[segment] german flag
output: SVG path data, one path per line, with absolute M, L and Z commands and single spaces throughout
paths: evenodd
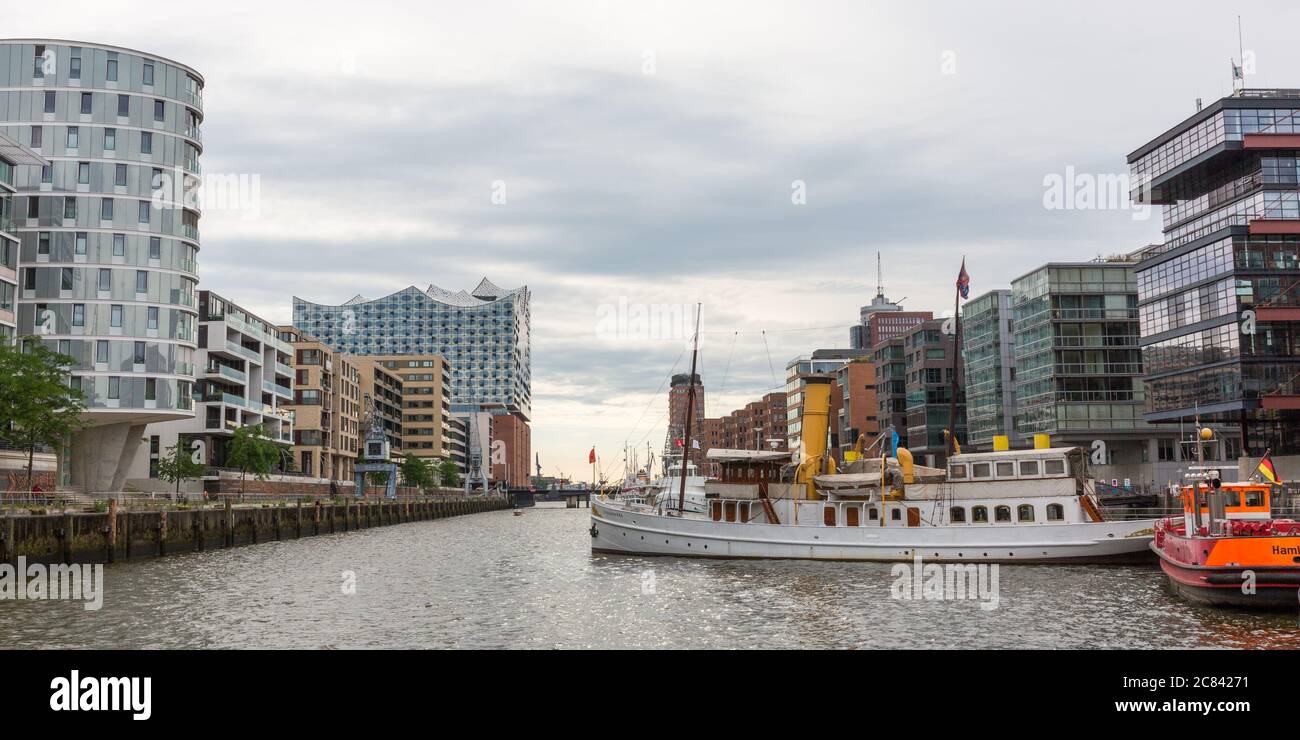
M 1282 483 L 1271 460 L 1271 450 L 1266 450 L 1265 454 L 1257 467 L 1257 471 L 1263 478 L 1276 485 L 1281 485 Z

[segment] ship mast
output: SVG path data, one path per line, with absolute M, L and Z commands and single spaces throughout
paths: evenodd
M 697 302 L 697 315 L 696 328 L 693 340 L 693 347 L 690 373 L 688 377 L 688 400 L 685 424 L 684 443 L 682 456 L 678 514 L 681 517 L 684 513 L 684 505 L 687 471 L 687 461 L 689 457 L 692 443 L 691 434 L 693 423 L 695 396 L 695 381 L 697 366 L 701 304 Z

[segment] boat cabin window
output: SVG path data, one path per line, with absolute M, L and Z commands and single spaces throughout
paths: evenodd
M 991 477 L 991 464 L 986 462 L 972 464 L 971 469 L 972 478 L 987 478 Z
M 868 510 L 868 519 L 874 521 L 879 519 L 879 513 L 878 509 L 874 507 L 870 507 Z
M 950 479 L 967 479 L 967 466 L 964 464 L 952 464 L 949 469 L 949 475 Z
M 836 507 L 832 506 L 826 506 L 824 509 L 824 525 L 830 527 L 836 526 Z
M 1240 491 L 1232 490 L 1224 490 L 1223 493 L 1225 497 L 1225 506 L 1230 507 L 1237 507 L 1241 505 L 1241 500 Z
M 896 508 L 891 511 L 891 519 L 896 521 L 901 520 L 901 513 L 899 509 Z
M 738 503 L 738 517 L 740 522 L 748 522 L 750 519 L 750 503 L 746 501 Z
M 1034 522 L 1034 506 L 1027 504 L 1022 504 L 1017 507 L 1017 520 L 1020 522 Z
M 1008 461 L 1006 462 L 998 462 L 996 465 L 996 469 L 997 477 L 1002 478 L 1007 478 L 1014 477 L 1015 473 L 1015 468 L 1014 463 Z
M 984 506 L 976 506 L 972 508 L 972 522 L 977 522 L 988 523 L 988 509 Z
M 1028 461 L 1020 461 L 1019 466 L 1019 472 L 1020 476 L 1039 476 L 1039 468 L 1038 461 L 1034 460 Z
M 1244 492 L 1244 505 L 1248 507 L 1259 507 L 1264 506 L 1264 492 L 1257 490 L 1248 490 Z
M 1066 471 L 1065 461 L 1060 459 L 1049 459 L 1044 461 L 1044 466 L 1045 474 L 1050 475 L 1064 475 Z
M 1054 503 L 1047 506 L 1047 521 L 1062 521 L 1064 518 L 1064 514 L 1063 505 Z
M 1000 522 L 1011 522 L 1011 516 L 1010 507 L 1005 505 L 1001 505 L 996 507 L 995 508 L 995 521 Z
M 845 510 L 845 520 L 846 526 L 852 527 L 856 527 L 860 526 L 859 516 L 859 508 L 856 506 L 848 506 Z
M 966 512 L 964 507 L 957 506 L 950 509 L 950 523 L 964 523 L 966 520 Z
M 727 522 L 736 522 L 736 501 L 728 501 L 724 503 L 725 509 L 725 518 Z
M 711 518 L 714 521 L 720 521 L 722 517 L 722 501 L 714 501 L 710 502 Z

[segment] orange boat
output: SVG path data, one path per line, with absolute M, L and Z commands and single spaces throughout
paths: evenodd
M 1173 589 L 1187 600 L 1204 604 L 1276 608 L 1300 606 L 1300 521 L 1274 518 L 1271 512 L 1272 482 L 1220 483 L 1216 473 L 1207 473 L 1182 489 L 1184 516 L 1162 519 L 1156 525 L 1152 546 Z

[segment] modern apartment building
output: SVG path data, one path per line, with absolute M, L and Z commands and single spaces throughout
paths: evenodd
M 878 342 L 872 350 L 871 357 L 875 370 L 878 425 L 882 433 L 891 429 L 898 433 L 901 443 L 906 444 L 906 429 L 907 375 L 905 346 L 903 337 L 899 335 Z
M 439 461 L 450 457 L 451 409 L 448 366 L 445 360 L 439 355 L 375 355 L 371 357 L 400 377 L 402 382 L 402 452 L 432 461 Z
M 293 298 L 293 324 L 340 351 L 356 355 L 440 355 L 448 364 L 452 405 L 500 404 L 527 420 L 531 417 L 530 296 L 527 286 L 505 291 L 484 278 L 473 291 L 450 292 L 431 284 L 426 291 L 412 286 L 380 299 L 368 300 L 359 295 L 341 305 L 316 304 L 297 297 Z
M 155 461 L 171 446 L 178 443 L 199 461 L 216 468 L 228 466 L 228 448 L 236 430 L 242 427 L 260 427 L 268 438 L 288 449 L 293 440 L 294 413 L 290 408 L 293 398 L 292 346 L 282 339 L 274 325 L 213 292 L 204 290 L 198 292 L 197 377 L 193 391 L 194 417 L 153 423 L 147 426 L 144 434 L 149 443 L 147 472 L 141 465 L 147 457 L 139 454 L 131 469 L 130 479 L 153 477 Z M 283 459 L 278 467 L 286 470 L 291 465 Z
M 149 423 L 193 418 L 191 396 L 196 370 L 197 267 L 199 207 L 193 201 L 200 179 L 203 77 L 194 69 L 156 55 L 102 44 L 32 39 L 0 40 L 0 133 L 48 159 L 48 166 L 19 168 L 14 174 L 13 233 L 19 240 L 16 332 L 40 334 L 51 347 L 75 358 L 71 381 L 87 398 L 86 428 L 73 436 L 62 483 L 93 491 L 121 491 Z
M 968 437 L 958 440 L 973 451 L 990 451 L 993 447 L 994 436 L 1006 436 L 1010 448 L 1024 447 L 1025 441 L 1015 431 L 1014 422 L 1016 411 L 1016 373 L 1012 310 L 1012 292 L 1006 288 L 991 291 L 972 299 L 962 307 L 962 344 L 968 429 Z
M 361 403 L 359 436 L 363 442 L 376 418 L 389 443 L 390 459 L 399 461 L 405 453 L 403 446 L 403 382 L 396 370 L 388 368 L 383 362 L 374 356 L 346 355 L 345 359 L 357 369 Z
M 705 457 L 712 448 L 776 451 L 788 451 L 786 407 L 787 394 L 783 390 L 766 394 L 761 399 L 749 403 L 725 416 L 705 419 L 701 431 L 701 447 Z M 706 470 L 711 474 L 717 474 L 721 471 L 711 467 Z
M 853 448 L 860 436 L 865 436 L 868 445 L 874 442 L 880 431 L 876 390 L 875 368 L 871 356 L 864 355 L 847 362 L 835 371 L 835 382 L 831 392 L 832 426 L 836 431 L 839 453 L 843 453 Z
M 282 326 L 278 328 L 281 340 L 291 344 L 294 376 L 294 398 L 289 408 L 294 412 L 294 421 L 292 453 L 296 469 L 305 476 L 348 483 L 354 480 L 354 468 L 361 442 L 360 418 L 362 401 L 359 370 L 347 357 L 292 326 Z
M 1092 451 L 1094 470 L 1101 477 L 1162 486 L 1182 476 L 1149 463 L 1165 461 L 1166 450 L 1176 445 L 1176 429 L 1164 432 L 1144 421 L 1145 395 L 1139 333 L 1136 260 L 1121 256 L 1089 262 L 1047 264 L 1012 281 L 1016 378 L 1016 432 L 1028 441 L 1036 434 L 1050 434 L 1054 444 L 1078 445 Z
M 899 429 L 900 443 L 906 445 L 920 463 L 941 468 L 947 460 L 947 441 L 943 431 L 954 428 L 950 420 L 953 411 L 952 396 L 954 371 L 957 376 L 957 389 L 955 433 L 959 441 L 967 439 L 965 397 L 961 378 L 962 368 L 959 356 L 954 368 L 954 357 L 957 353 L 955 335 L 943 332 L 943 319 L 930 319 L 919 324 L 901 336 L 906 393 L 905 404 L 906 433 Z
M 15 226 L 14 211 L 15 202 L 13 196 L 16 191 L 15 182 L 16 170 L 21 167 L 44 167 L 50 165 L 48 161 L 12 139 L 0 134 L 0 342 L 11 343 L 17 333 L 16 317 L 17 313 L 19 237 Z
M 1130 170 L 1139 187 L 1134 196 L 1162 208 L 1164 243 L 1142 251 L 1135 272 L 1146 388 L 1143 419 L 1158 425 L 1192 424 L 1194 419 L 1230 426 L 1222 436 L 1222 456 L 1300 453 L 1300 95 L 1300 89 L 1244 89 L 1208 105 L 1129 154 Z

